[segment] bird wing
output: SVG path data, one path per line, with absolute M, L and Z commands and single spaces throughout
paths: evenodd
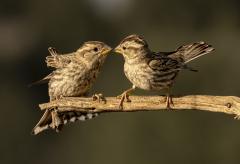
M 179 52 L 176 50 L 177 51 L 165 52 L 158 52 L 154 54 L 157 56 L 167 57 L 170 58 L 179 62 L 182 62 L 183 64 L 184 61 L 182 57 L 181 57 Z
M 62 54 L 58 53 L 56 49 L 52 47 L 49 47 L 48 50 L 51 55 L 47 56 L 45 62 L 46 62 L 48 67 L 58 68 L 62 68 L 67 66 L 72 60 L 72 59 L 75 55 L 75 53 Z
M 46 59 L 47 66 L 52 67 L 57 69 L 61 69 L 64 68 L 72 62 L 74 58 L 74 54 L 72 52 L 71 54 L 67 54 L 54 56 L 53 55 L 51 56 L 47 56 Z M 27 86 L 32 87 L 33 85 L 37 85 L 46 83 L 54 76 L 55 72 L 54 70 L 53 72 L 48 75 L 42 79 L 32 83 Z
M 154 54 L 162 56 L 167 56 L 172 54 L 176 52 L 177 51 L 172 51 L 170 52 L 157 52 Z
M 52 73 L 51 73 L 42 79 L 32 83 L 28 85 L 28 87 L 32 87 L 34 85 L 38 85 L 46 83 L 53 77 L 54 73 L 53 71 Z
M 159 71 L 165 71 L 172 70 L 172 71 L 176 70 L 176 71 L 181 69 L 183 67 L 182 63 L 174 59 L 170 58 L 166 56 L 156 55 L 154 55 L 154 57 L 150 59 L 148 64 L 151 69 Z
M 184 69 L 186 69 L 194 72 L 198 72 L 199 71 L 186 65 L 184 58 L 182 56 L 181 51 L 180 53 L 177 49 L 176 51 L 168 52 L 160 52 L 154 53 L 158 56 L 167 57 L 180 63 L 182 63 L 181 65 L 183 66 L 180 66 Z
M 68 53 L 70 54 L 55 55 L 47 56 L 45 62 L 46 62 L 48 67 L 58 68 L 62 68 L 66 67 L 70 62 L 71 64 L 71 62 L 74 57 L 74 53 Z

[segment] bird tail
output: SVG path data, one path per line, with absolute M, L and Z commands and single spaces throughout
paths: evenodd
M 45 130 L 50 129 L 54 129 L 58 132 L 62 130 L 63 126 L 64 125 L 71 122 L 82 121 L 88 120 L 94 118 L 100 114 L 96 113 L 89 113 L 85 112 L 71 111 L 63 112 L 59 113 L 53 110 L 54 111 L 47 110 L 45 112 L 40 120 L 34 128 L 33 127 L 32 134 L 35 135 L 36 135 Z
M 86 112 L 72 111 L 69 111 L 61 113 L 61 117 L 63 121 L 63 123 L 64 125 L 68 123 L 79 121 L 84 121 L 92 119 L 98 116 L 100 114 L 98 113 L 92 113 Z
M 52 119 L 51 112 L 50 110 L 46 110 L 41 118 L 37 124 L 33 129 L 31 133 L 32 135 L 36 135 L 41 132 L 45 130 L 50 128 L 51 127 Z
M 210 45 L 209 45 L 202 41 L 198 42 L 182 46 L 177 49 L 175 55 L 173 56 L 178 55 L 176 56 L 180 55 L 180 56 L 184 62 L 185 63 L 187 63 L 199 57 L 209 53 L 213 51 L 215 49 Z

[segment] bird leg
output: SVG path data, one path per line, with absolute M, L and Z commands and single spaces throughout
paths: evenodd
M 62 117 L 61 119 L 59 115 L 59 114 L 56 107 L 55 108 L 49 109 L 47 109 L 51 111 L 52 122 L 50 126 L 52 128 L 56 130 L 56 132 L 58 132 L 62 129 L 63 123 Z M 55 100 L 58 100 L 63 98 L 64 96 L 62 95 L 60 95 L 56 97 Z
M 100 103 L 102 101 L 103 101 L 105 105 L 106 103 L 106 99 L 103 95 L 102 93 L 97 93 L 99 94 L 94 94 L 92 97 L 93 101 L 98 101 Z
M 62 129 L 63 121 L 59 116 L 59 112 L 58 114 L 57 109 L 54 109 L 51 111 L 52 121 L 51 127 L 57 131 L 58 132 Z
M 172 109 L 171 106 L 171 105 L 174 106 L 170 92 L 170 90 L 168 87 L 166 97 L 165 99 L 166 105 L 167 110 L 168 109 Z
M 117 98 L 120 98 L 119 108 L 122 109 L 123 109 L 123 103 L 126 98 L 126 102 L 131 102 L 131 100 L 129 98 L 129 94 L 134 90 L 135 90 L 136 87 L 133 85 L 132 88 L 129 89 L 123 92 L 121 95 L 117 96 Z

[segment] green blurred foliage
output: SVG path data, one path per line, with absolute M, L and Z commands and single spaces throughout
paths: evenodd
M 61 52 L 70 52 L 76 50 L 84 41 L 93 40 L 101 40 L 114 47 L 124 37 L 130 34 L 135 33 L 143 35 L 153 50 L 170 51 L 183 44 L 196 41 L 203 40 L 211 44 L 216 48 L 215 52 L 192 62 L 191 66 L 199 70 L 199 73 L 182 72 L 179 76 L 173 90 L 174 94 L 240 95 L 239 61 L 240 25 L 240 1 L 234 0 L 225 1 L 205 0 L 170 0 L 166 1 L 120 0 L 58 1 L 54 0 L 46 1 L 25 0 L 19 1 L 2 1 L 0 7 L 0 68 L 2 75 L 0 89 L 1 111 L 0 122 L 1 132 L 0 163 L 34 163 L 38 164 L 47 163 L 71 163 L 96 164 L 149 163 L 182 163 L 186 164 L 191 163 L 199 164 L 206 163 L 231 164 L 240 163 L 240 140 L 240 122 L 233 120 L 231 116 L 207 112 L 188 111 L 178 112 L 156 112 L 116 113 L 106 114 L 87 122 L 79 122 L 65 127 L 62 132 L 58 134 L 52 131 L 47 131 L 37 136 L 31 136 L 30 132 L 42 113 L 38 108 L 38 104 L 48 101 L 47 85 L 39 86 L 32 88 L 27 88 L 28 84 L 47 75 L 50 71 L 43 62 L 48 53 L 47 48 L 51 46 L 56 47 Z M 91 93 L 101 92 L 106 96 L 116 96 L 131 85 L 123 74 L 123 60 L 121 56 L 113 54 L 109 56 Z M 137 90 L 136 94 L 163 94 Z

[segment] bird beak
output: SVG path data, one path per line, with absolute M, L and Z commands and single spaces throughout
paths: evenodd
M 117 53 L 121 53 L 120 54 L 122 53 L 121 49 L 122 48 L 118 45 L 113 51 Z
M 102 55 L 100 56 L 104 55 L 106 55 L 113 49 L 111 47 L 107 46 L 105 46 L 102 50 L 100 54 Z

